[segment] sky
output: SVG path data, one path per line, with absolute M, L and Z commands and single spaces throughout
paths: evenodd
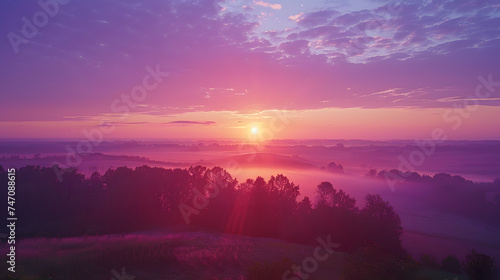
M 273 139 L 429 139 L 435 130 L 442 130 L 448 139 L 500 139 L 500 131 L 497 121 L 500 114 L 500 1 L 460 0 L 385 1 L 381 0 L 235 1 L 201 0 L 194 1 L 130 0 L 54 0 L 28 1 L 7 0 L 0 2 L 0 33 L 4 36 L 0 43 L 0 110 L 0 138 L 85 138 L 97 134 L 110 139 L 123 138 L 238 138 L 262 141 Z

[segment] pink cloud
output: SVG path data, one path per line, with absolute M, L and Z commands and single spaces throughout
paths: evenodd
M 259 1 L 254 4 L 265 7 L 269 7 L 270 8 L 276 10 L 282 9 L 282 5 L 280 4 L 272 4 L 267 2 L 261 1 Z
M 304 13 L 298 13 L 300 14 L 293 15 L 288 17 L 288 19 L 293 20 L 291 21 L 299 22 L 301 17 Z

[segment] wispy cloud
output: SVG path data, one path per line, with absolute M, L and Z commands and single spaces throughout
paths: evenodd
M 208 125 L 215 124 L 215 122 L 213 121 L 201 121 L 203 122 L 197 121 L 174 121 L 166 123 L 168 125 Z
M 267 2 L 261 1 L 257 1 L 259 2 L 255 2 L 255 4 L 261 6 L 265 7 L 269 7 L 269 8 L 277 10 L 282 9 L 282 5 L 280 4 L 272 4 Z
M 288 17 L 288 19 L 292 20 L 293 21 L 297 22 L 301 19 L 299 18 L 305 13 L 298 13 L 300 14 L 293 15 Z

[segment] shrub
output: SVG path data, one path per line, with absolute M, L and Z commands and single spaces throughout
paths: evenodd
M 432 256 L 424 254 L 424 255 L 421 256 L 420 260 L 420 264 L 424 267 L 430 268 L 433 269 L 439 269 L 440 267 L 440 266 L 436 258 Z
M 370 246 L 358 249 L 346 258 L 344 269 L 342 273 L 344 280 L 364 280 L 368 279 L 373 280 L 406 280 L 415 279 L 418 268 L 418 264 L 414 261 L 410 259 L 402 259 L 383 251 L 379 245 L 370 245 Z
M 278 280 L 282 279 L 282 276 L 285 271 L 289 270 L 293 263 L 292 261 L 285 257 L 282 261 L 278 262 L 271 263 L 267 262 L 262 262 L 264 263 L 257 262 L 247 268 L 247 272 L 248 280 Z
M 455 257 L 450 255 L 448 256 L 442 260 L 441 264 L 441 268 L 446 271 L 455 274 L 462 274 L 461 266 L 459 260 Z
M 472 253 L 466 256 L 466 260 L 464 264 L 463 262 L 462 268 L 465 274 L 472 280 L 493 280 L 495 272 L 495 266 L 494 259 L 489 256 L 482 254 L 477 253 L 475 250 L 472 250 Z

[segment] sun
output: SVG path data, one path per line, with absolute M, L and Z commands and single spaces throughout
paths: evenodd
M 255 135 L 256 134 L 258 133 L 258 128 L 254 126 L 254 127 L 251 128 L 251 133 Z

